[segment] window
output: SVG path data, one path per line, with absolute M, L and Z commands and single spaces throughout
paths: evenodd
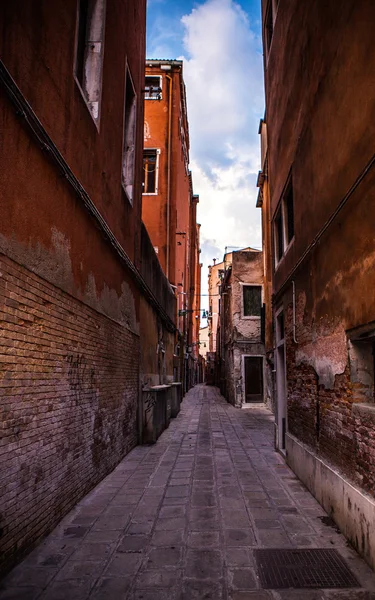
M 161 100 L 162 96 L 162 78 L 159 76 L 145 76 L 145 99 L 150 100 Z
M 350 371 L 350 377 L 352 385 L 353 397 L 356 402 L 362 402 L 374 404 L 375 400 L 374 396 L 375 392 L 374 382 L 375 372 L 375 334 L 374 323 L 347 332 L 348 340 Z
M 283 256 L 286 250 L 293 240 L 295 234 L 294 219 L 294 204 L 292 178 L 290 178 L 284 190 L 280 205 L 276 213 L 274 220 L 274 239 L 276 266 Z
M 273 9 L 272 0 L 269 0 L 265 21 L 265 39 L 266 43 L 267 53 L 268 54 L 270 50 L 273 34 Z
M 76 55 L 75 75 L 82 93 L 85 99 L 91 114 L 96 123 L 99 119 L 102 82 L 102 74 L 104 39 L 105 0 L 79 0 Z
M 282 211 L 280 207 L 275 218 L 275 243 L 277 263 L 281 259 L 284 253 L 284 243 L 283 226 Z
M 159 152 L 155 149 L 145 149 L 143 155 L 143 194 L 158 194 L 158 158 Z
M 122 179 L 122 183 L 130 203 L 133 204 L 134 171 L 135 149 L 136 121 L 136 96 L 131 76 L 128 67 L 126 73 L 125 103 L 124 116 L 124 135 L 123 158 Z
M 246 317 L 252 316 L 253 317 L 261 317 L 261 286 L 254 286 L 245 285 L 243 288 L 243 316 Z
M 290 181 L 283 199 L 284 206 L 286 237 L 287 244 L 290 243 L 294 236 L 294 212 L 293 193 L 292 182 Z

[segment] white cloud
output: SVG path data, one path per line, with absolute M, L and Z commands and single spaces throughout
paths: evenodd
M 260 164 L 258 125 L 264 111 L 263 84 L 263 70 L 260 40 L 246 14 L 234 0 L 207 0 L 181 19 L 185 29 L 184 42 L 184 77 L 186 84 L 191 143 L 191 167 L 193 175 L 194 192 L 200 195 L 198 218 L 202 225 L 201 231 L 202 261 L 206 267 L 215 257 L 221 260 L 226 246 L 246 246 L 261 247 L 260 210 L 255 207 L 257 192 L 255 184 Z M 202 293 L 206 288 L 207 274 L 205 269 L 202 274 Z

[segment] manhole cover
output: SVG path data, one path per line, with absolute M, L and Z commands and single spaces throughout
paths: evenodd
M 267 589 L 306 588 L 344 588 L 361 587 L 338 552 L 333 549 L 307 549 L 303 550 L 281 549 L 254 550 L 262 588 Z

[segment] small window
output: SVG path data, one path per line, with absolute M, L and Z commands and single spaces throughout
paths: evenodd
M 124 137 L 123 158 L 122 179 L 122 183 L 130 203 L 133 204 L 134 171 L 135 151 L 136 119 L 136 95 L 129 69 L 127 69 L 126 76 L 125 102 L 124 117 Z
M 76 55 L 75 73 L 82 93 L 86 101 L 91 114 L 95 121 L 99 121 L 102 83 L 102 73 L 104 42 L 105 0 L 79 0 Z
M 143 155 L 143 194 L 157 194 L 158 156 L 158 151 L 155 149 L 145 149 Z
M 282 211 L 280 207 L 275 218 L 275 245 L 277 262 L 279 262 L 282 257 L 284 253 L 284 243 L 283 226 Z
M 277 342 L 280 342 L 284 340 L 285 336 L 285 331 L 284 312 L 282 311 L 277 315 L 276 320 L 276 338 Z
M 272 0 L 269 0 L 265 21 L 265 39 L 266 43 L 267 53 L 268 54 L 270 50 L 273 34 L 273 11 Z
M 162 78 L 159 76 L 145 76 L 145 99 L 150 100 L 161 100 L 162 96 Z
M 261 317 L 261 286 L 247 286 L 243 286 L 243 317 L 252 316 Z
M 290 181 L 283 199 L 284 205 L 286 237 L 288 245 L 294 237 L 294 212 L 293 191 L 292 182 Z

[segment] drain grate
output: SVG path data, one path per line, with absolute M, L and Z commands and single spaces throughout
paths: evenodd
M 260 549 L 254 551 L 261 583 L 263 589 L 310 588 L 344 588 L 361 587 L 338 552 L 333 549 L 305 549 L 301 550 L 285 549 Z

